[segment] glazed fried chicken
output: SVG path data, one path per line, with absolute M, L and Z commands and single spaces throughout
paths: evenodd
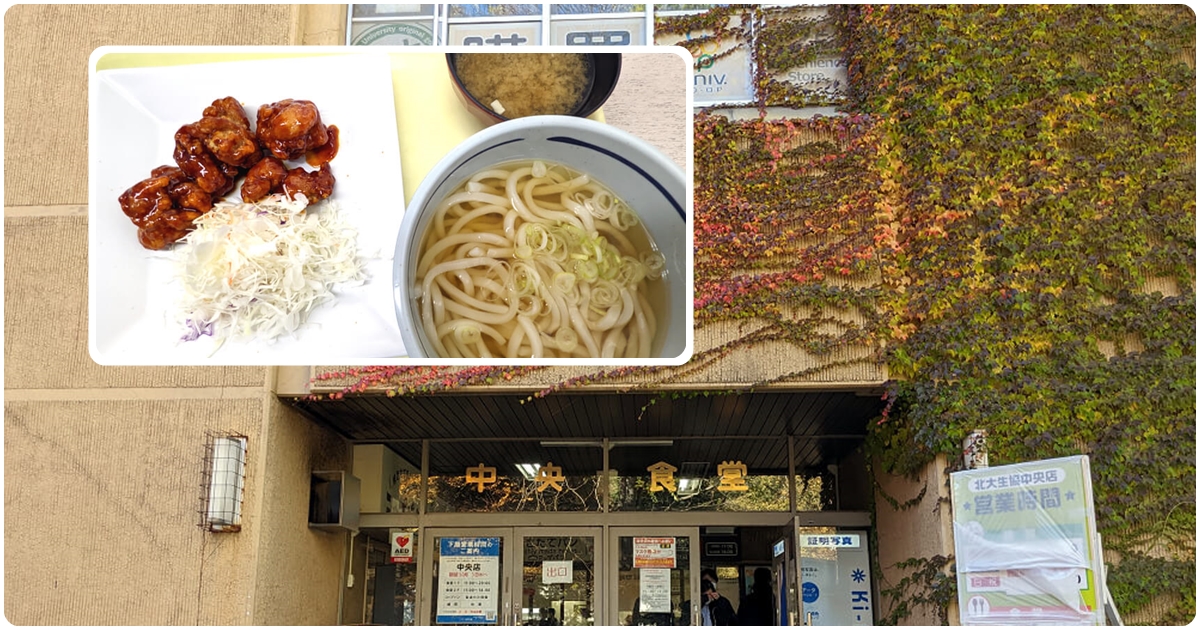
M 212 208 L 212 197 L 195 182 L 191 181 L 181 169 L 164 165 L 153 170 L 150 177 L 135 184 L 124 192 L 118 199 L 123 211 L 138 228 L 139 242 L 148 249 L 162 249 L 182 238 L 193 228 L 193 221 Z
M 335 183 L 335 179 L 328 164 L 324 164 L 318 171 L 306 171 L 302 166 L 287 171 L 287 175 L 282 184 L 282 191 L 290 198 L 294 199 L 297 194 L 304 194 L 309 204 L 315 203 L 330 196 Z
M 194 220 L 210 210 L 214 202 L 232 190 L 238 178 L 247 173 L 241 192 L 243 201 L 253 204 L 274 193 L 283 193 L 292 199 L 302 193 L 311 204 L 329 197 L 336 182 L 327 163 L 338 153 L 337 128 L 323 124 L 316 106 L 308 101 L 287 99 L 259 108 L 257 133 L 250 130 L 250 121 L 241 103 L 231 96 L 212 101 L 198 121 L 181 126 L 175 134 L 174 158 L 178 166 L 161 166 L 153 170 L 150 177 L 136 183 L 119 196 L 119 203 L 122 210 L 138 228 L 138 241 L 148 249 L 163 249 L 182 238 L 194 228 Z M 290 169 L 280 160 L 300 158 L 308 153 L 308 163 L 321 169 L 307 172 L 303 167 Z
M 239 124 L 243 127 L 249 129 L 250 123 L 243 107 L 237 99 L 230 97 L 226 97 L 216 100 L 201 113 L 205 117 L 225 118 Z
M 206 192 L 219 196 L 229 191 L 243 168 L 247 168 L 257 162 L 261 154 L 254 134 L 250 129 L 248 120 L 239 102 L 230 96 L 215 101 L 204 111 L 201 120 L 180 127 L 175 136 L 176 147 L 174 157 L 180 168 Z
M 269 156 L 262 159 L 250 169 L 242 186 L 241 193 L 242 200 L 249 203 L 256 203 L 272 193 L 282 193 L 294 200 L 297 194 L 304 194 L 309 204 L 314 203 L 330 196 L 336 181 L 328 164 L 322 165 L 321 169 L 316 171 L 308 171 L 301 167 L 289 169 L 279 160 Z
M 268 155 L 250 168 L 242 185 L 241 196 L 243 201 L 249 203 L 258 202 L 272 193 L 280 191 L 288 171 L 285 165 L 279 160 Z
M 306 151 L 322 147 L 330 141 L 329 129 L 322 123 L 317 107 L 311 101 L 286 99 L 281 101 L 259 107 L 257 117 L 257 137 L 262 146 L 275 157 L 282 160 L 295 160 L 303 156 Z

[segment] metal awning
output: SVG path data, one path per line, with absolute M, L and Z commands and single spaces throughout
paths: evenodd
M 787 435 L 795 438 L 796 470 L 818 470 L 843 458 L 863 441 L 868 423 L 882 408 L 879 391 L 801 391 L 707 395 L 681 394 L 565 392 L 532 399 L 523 393 L 462 393 L 390 397 L 380 394 L 350 395 L 340 400 L 293 399 L 292 403 L 313 420 L 330 428 L 353 443 L 382 443 L 415 465 L 421 461 L 421 439 L 445 442 L 430 454 L 430 471 L 458 471 L 482 461 L 537 461 L 533 453 L 558 448 L 582 469 L 599 470 L 600 440 L 639 445 L 641 454 L 648 448 L 659 449 L 676 461 L 712 462 L 724 459 L 738 459 L 757 470 L 787 471 Z M 611 449 L 611 464 L 619 469 L 622 448 Z

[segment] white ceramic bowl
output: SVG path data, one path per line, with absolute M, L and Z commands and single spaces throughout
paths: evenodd
M 656 356 L 645 359 L 606 359 L 486 360 L 490 364 L 512 364 L 679 365 L 689 360 L 692 350 L 691 232 L 687 214 L 687 190 L 683 172 L 657 149 L 627 132 L 590 120 L 564 116 L 533 116 L 502 122 L 471 136 L 443 158 L 422 181 L 404 215 L 395 250 L 393 286 L 396 315 L 404 344 L 412 359 L 437 359 L 419 323 L 419 310 L 412 296 L 416 294 L 414 274 L 420 239 L 427 228 L 434 206 L 471 176 L 493 166 L 512 161 L 538 159 L 562 164 L 601 181 L 636 212 L 666 260 L 667 315 L 660 321 Z M 480 362 L 440 359 L 429 363 L 463 364 Z

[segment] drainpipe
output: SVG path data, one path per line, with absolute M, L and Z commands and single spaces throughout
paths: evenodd
M 359 532 L 355 530 L 349 533 L 348 548 L 343 549 L 344 556 L 347 560 L 346 565 L 344 584 L 339 584 L 338 595 L 337 615 L 336 620 L 337 625 L 343 625 L 343 611 L 345 591 L 354 586 L 353 563 L 353 543 Z

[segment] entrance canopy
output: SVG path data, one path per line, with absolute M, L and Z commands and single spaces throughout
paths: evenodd
M 639 463 L 648 457 L 680 462 L 742 461 L 752 470 L 785 473 L 788 469 L 788 440 L 778 438 L 793 437 L 796 471 L 820 469 L 843 458 L 863 440 L 868 420 L 878 415 L 882 406 L 878 392 L 824 391 L 777 392 L 710 395 L 680 394 L 566 392 L 530 399 L 526 393 L 464 393 L 390 397 L 372 394 L 351 395 L 341 400 L 294 400 L 294 404 L 310 417 L 336 431 L 353 443 L 385 444 L 410 463 L 421 463 L 422 440 L 437 440 L 440 446 L 430 452 L 429 473 L 460 471 L 477 463 L 534 461 L 549 449 L 564 449 L 562 463 L 581 470 L 599 471 L 602 439 L 610 442 L 610 466 L 620 469 L 626 453 L 635 453 Z

